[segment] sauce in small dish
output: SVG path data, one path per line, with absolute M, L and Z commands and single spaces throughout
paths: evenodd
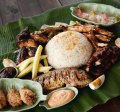
M 78 92 L 77 88 L 73 87 L 63 87 L 65 88 L 61 88 L 53 91 L 47 95 L 46 100 L 42 103 L 40 103 L 40 106 L 43 106 L 49 110 L 50 109 L 57 108 L 69 103 L 70 102 L 77 96 Z

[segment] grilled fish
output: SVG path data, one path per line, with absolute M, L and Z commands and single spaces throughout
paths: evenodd
M 65 69 L 61 69 L 50 71 L 49 73 L 41 75 L 34 79 L 33 80 L 38 82 L 42 85 L 44 92 L 53 90 L 54 89 L 55 89 L 68 85 L 74 86 L 80 88 L 87 86 L 92 80 L 90 76 L 87 75 L 85 71 L 81 70 L 79 70 L 76 68 L 63 68 Z

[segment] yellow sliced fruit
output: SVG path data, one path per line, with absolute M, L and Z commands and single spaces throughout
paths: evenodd
M 25 69 L 16 77 L 21 78 L 28 74 L 28 73 L 32 71 L 33 65 L 33 63 L 31 64 Z

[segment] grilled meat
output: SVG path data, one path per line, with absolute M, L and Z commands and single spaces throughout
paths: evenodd
M 76 31 L 84 34 L 88 39 L 96 50 L 98 48 L 100 47 L 103 47 L 107 45 L 110 40 L 111 42 L 111 38 L 114 36 L 113 33 L 101 28 L 97 26 L 88 24 L 84 24 L 84 25 L 78 22 L 76 22 L 76 24 L 72 26 L 68 26 L 67 30 Z
M 17 43 L 17 45 L 19 48 L 26 47 L 37 47 L 37 44 L 34 39 L 27 39 L 29 40 L 24 40 Z
M 104 35 L 111 37 L 114 36 L 113 33 L 101 28 L 97 26 L 96 25 L 94 32 Z
M 87 63 L 86 71 L 91 73 L 93 76 L 98 77 L 103 74 L 104 74 L 108 71 L 111 66 L 117 62 L 120 56 L 120 48 L 116 46 L 112 46 L 108 45 L 107 46 L 97 49 L 96 51 L 92 56 Z
M 26 29 L 22 29 L 24 30 L 20 32 L 16 37 L 17 42 L 23 41 L 24 40 L 29 39 L 30 35 L 30 32 L 28 27 L 24 28 Z
M 108 42 L 112 39 L 111 38 L 105 35 L 95 34 L 95 37 L 100 41 L 104 42 Z
M 47 43 L 49 39 L 49 37 L 48 39 L 45 35 L 41 34 L 31 34 L 31 38 L 33 38 L 36 42 L 43 43 Z
M 20 48 L 18 53 L 17 56 L 17 61 L 16 59 L 17 64 L 18 64 L 26 59 L 30 57 L 33 57 L 34 56 L 37 49 L 37 47 L 24 47 Z
M 54 70 L 46 74 L 44 74 L 32 80 L 39 82 L 42 86 L 44 90 L 44 91 L 48 91 L 59 88 L 60 87 L 62 87 L 68 85 L 74 86 L 80 88 L 87 86 L 92 80 L 86 73 L 86 72 L 82 70 L 78 70 L 77 68 L 64 68 L 66 69 L 62 69 Z

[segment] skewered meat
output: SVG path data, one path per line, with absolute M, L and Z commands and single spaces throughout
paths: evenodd
M 86 71 L 91 73 L 93 76 L 97 77 L 101 75 L 106 73 L 112 65 L 116 63 L 120 56 L 120 48 L 116 46 L 112 46 L 108 45 L 107 46 L 97 49 L 96 51 L 89 60 L 87 64 Z
M 0 90 L 0 109 L 3 109 L 7 104 L 7 100 L 5 95 L 3 91 Z
M 22 101 L 27 105 L 33 105 L 35 103 L 36 99 L 36 94 L 32 91 L 29 89 L 25 87 L 24 87 L 19 90 Z
M 37 49 L 37 47 L 24 47 L 20 48 L 18 53 L 17 56 L 17 61 L 16 59 L 17 64 L 18 64 L 26 59 L 30 57 L 33 57 L 34 56 Z
M 22 29 L 24 30 L 20 32 L 16 37 L 17 42 L 23 41 L 24 40 L 29 39 L 30 35 L 30 32 L 28 27 L 24 28 L 26 29 Z
M 22 101 L 19 93 L 16 89 L 10 89 L 8 92 L 7 96 L 9 105 L 11 105 L 13 107 L 17 107 L 22 105 Z
M 57 88 L 62 87 L 66 85 L 69 85 L 81 88 L 87 86 L 92 80 L 86 73 L 86 72 L 82 70 L 78 70 L 77 68 L 64 68 L 66 69 L 62 69 L 54 70 L 46 74 L 44 74 L 32 80 L 39 82 L 42 86 L 44 90 L 45 91 L 49 91 Z

